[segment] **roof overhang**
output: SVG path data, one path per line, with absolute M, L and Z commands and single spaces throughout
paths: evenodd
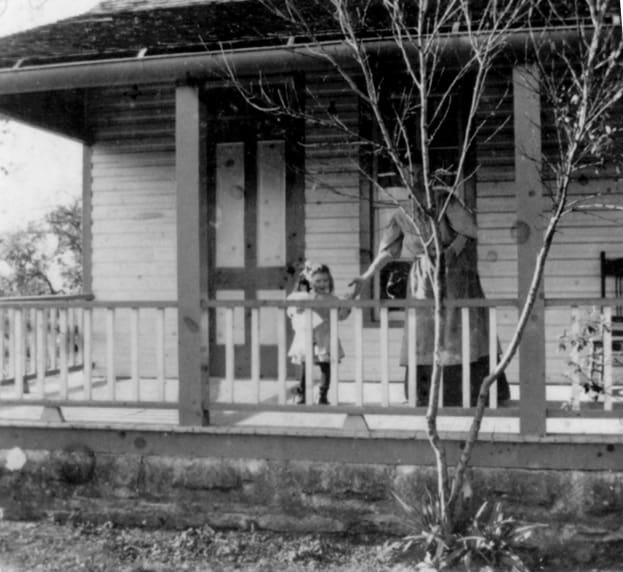
M 260 70 L 263 74 L 299 71 L 328 65 L 326 54 L 343 62 L 352 61 L 352 48 L 340 40 L 318 44 L 298 44 L 291 46 L 256 48 L 231 51 L 212 52 L 77 62 L 0 70 L 0 95 L 92 88 L 104 86 L 129 85 L 163 82 L 188 82 L 229 78 L 232 73 L 237 77 L 256 75 Z M 524 50 L 534 42 L 561 43 L 577 36 L 577 28 L 571 27 L 552 30 L 516 30 L 509 33 L 505 39 L 507 50 Z M 465 33 L 450 33 L 435 40 L 450 57 L 466 60 L 472 50 L 472 39 Z M 390 53 L 399 49 L 395 41 L 387 38 L 366 40 L 365 47 L 368 53 Z

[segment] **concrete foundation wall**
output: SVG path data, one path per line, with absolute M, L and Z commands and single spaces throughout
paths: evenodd
M 433 467 L 415 465 L 270 459 L 178 456 L 134 453 L 96 453 L 88 446 L 77 441 L 62 448 L 52 450 L 12 448 L 0 450 L 0 505 L 5 519 L 34 519 L 47 518 L 84 520 L 153 527 L 183 527 L 206 524 L 218 528 L 258 529 L 289 532 L 404 533 L 409 531 L 391 491 L 414 503 L 425 497 L 425 490 L 434 486 Z M 518 518 L 549 525 L 535 533 L 533 543 L 548 554 L 563 553 L 579 561 L 586 561 L 615 544 L 623 544 L 623 530 L 620 515 L 623 510 L 623 472 L 486 468 L 472 470 L 467 490 L 474 507 L 486 499 L 503 501 L 509 513 Z

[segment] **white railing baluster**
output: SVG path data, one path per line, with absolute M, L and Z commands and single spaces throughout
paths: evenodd
M 26 353 L 25 351 L 26 359 L 25 375 L 29 375 L 36 374 L 36 351 L 37 353 L 36 344 L 36 308 L 31 308 L 25 311 L 25 323 Z
M 463 408 L 469 408 L 471 405 L 471 370 L 470 365 L 471 361 L 470 350 L 470 319 L 469 308 L 461 308 L 461 321 L 462 343 L 462 404 Z M 475 380 L 476 382 L 480 382 L 482 380 Z
M 139 348 L 140 320 L 139 308 L 132 308 L 130 311 L 130 337 L 131 341 L 130 345 L 131 369 L 131 399 L 136 400 L 140 400 L 140 384 L 139 361 Z
M 106 374 L 108 394 L 109 399 L 114 401 L 116 398 L 116 383 L 115 360 L 115 309 L 109 307 L 106 311 Z
M 441 408 L 444 406 L 444 369 L 442 366 L 440 373 L 439 389 L 438 396 L 438 407 Z
M 277 325 L 276 323 L 277 333 L 277 370 L 278 392 L 278 403 L 282 405 L 286 403 L 287 398 L 286 375 L 287 367 L 286 363 L 287 359 L 287 350 L 286 345 L 287 341 L 286 328 L 286 315 L 284 310 L 280 308 L 276 312 Z
M 84 366 L 84 332 L 83 328 L 84 320 L 84 308 L 77 308 L 73 311 L 76 313 L 74 338 L 74 342 L 76 345 L 76 366 Z
M 75 310 L 72 306 L 67 309 L 67 336 L 68 358 L 68 364 L 70 367 L 76 365 L 75 338 Z
M 157 401 L 165 401 L 166 397 L 165 386 L 165 308 L 156 308 L 156 363 Z
M 84 397 L 87 401 L 93 399 L 92 390 L 92 310 L 89 308 L 85 308 L 82 315 L 83 345 L 83 375 Z
M 68 309 L 65 308 L 60 309 L 59 324 L 60 332 L 59 375 L 59 395 L 60 399 L 68 399 L 68 366 L 69 362 L 68 357 L 68 344 L 69 340 L 68 333 Z
M 381 404 L 386 407 L 389 406 L 390 400 L 389 375 L 389 309 L 383 306 L 380 310 L 380 326 L 379 333 L 380 337 L 379 341 L 380 347 L 380 363 L 381 399 Z
M 489 368 L 491 373 L 497 365 L 498 352 L 497 331 L 497 310 L 493 307 L 489 307 Z M 489 400 L 490 409 L 497 409 L 498 405 L 498 384 L 496 380 L 490 387 Z
M 7 317 L 4 309 L 0 307 L 0 379 L 5 379 L 9 377 L 7 365 L 6 354 L 6 347 L 5 338 L 7 333 L 6 324 Z
M 45 391 L 46 359 L 47 344 L 46 341 L 46 327 L 45 312 L 43 308 L 38 308 L 36 311 L 35 322 L 36 341 L 35 345 L 36 349 L 36 392 L 40 397 L 44 397 Z
M 417 394 L 416 396 L 417 388 L 416 380 L 417 378 L 417 369 L 416 346 L 417 341 L 416 336 L 416 312 L 415 308 L 408 308 L 407 313 L 407 325 L 408 341 L 407 345 L 408 357 L 408 371 L 407 375 L 408 397 L 408 404 L 413 407 L 416 405 Z
M 313 403 L 313 380 L 314 368 L 313 333 L 312 310 L 311 308 L 304 308 L 305 324 L 305 363 L 303 367 L 305 368 L 305 381 L 304 390 L 305 404 Z
M 329 403 L 337 405 L 338 401 L 339 371 L 339 325 L 338 308 L 331 308 L 329 313 L 330 323 L 330 381 L 328 398 Z
M 23 397 L 24 389 L 25 357 L 25 343 L 24 328 L 23 311 L 20 309 L 16 309 L 14 315 L 14 372 L 15 394 L 17 398 Z
M 230 403 L 234 403 L 234 386 L 235 364 L 234 328 L 234 308 L 228 307 L 225 310 L 225 389 L 227 398 Z
M 15 308 L 10 308 L 7 313 L 7 328 L 8 336 L 6 341 L 7 345 L 7 377 L 15 379 L 15 336 L 14 332 L 15 316 Z
M 260 403 L 261 399 L 260 390 L 260 347 L 259 324 L 259 308 L 251 308 L 251 378 L 253 386 L 254 396 L 254 403 Z
M 571 375 L 571 409 L 578 411 L 580 410 L 581 388 L 579 376 L 577 372 L 572 374 Z M 572 306 L 571 311 L 572 323 L 576 323 L 580 318 L 580 312 L 578 306 Z M 593 352 L 589 369 L 591 372 L 593 364 L 592 361 L 596 354 Z
M 363 349 L 363 310 L 360 308 L 353 308 L 354 345 L 355 371 L 355 406 L 362 406 L 364 402 L 364 397 L 363 393 L 364 387 L 363 381 L 364 369 L 363 358 L 364 360 Z
M 605 325 L 603 337 L 603 372 L 604 394 L 604 411 L 612 411 L 613 407 L 612 384 L 613 386 L 612 365 L 612 307 L 604 307 L 603 310 Z
M 48 338 L 49 356 L 50 361 L 49 364 L 49 368 L 54 371 L 57 367 L 57 307 L 51 307 L 49 314 L 49 326 L 48 324 L 49 332 Z

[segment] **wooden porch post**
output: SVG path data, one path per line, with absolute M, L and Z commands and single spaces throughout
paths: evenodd
M 92 147 L 87 142 L 83 143 L 82 166 L 82 253 L 83 283 L 82 292 L 85 294 L 93 294 L 92 265 Z
M 513 230 L 516 236 L 518 264 L 518 297 L 521 305 L 527 296 L 538 250 L 542 240 L 542 232 L 538 226 L 543 206 L 543 189 L 541 177 L 541 110 L 536 68 L 529 66 L 518 66 L 513 69 L 515 152 L 515 179 L 517 219 Z M 521 434 L 544 435 L 546 430 L 545 353 L 545 312 L 543 290 L 541 286 L 532 316 L 526 328 L 519 351 L 520 413 L 520 430 Z
M 207 290 L 206 230 L 207 225 L 205 177 L 206 164 L 205 141 L 205 112 L 198 88 L 187 86 L 181 86 L 176 89 L 176 170 L 177 192 L 177 260 L 178 296 L 178 341 L 179 407 L 180 425 L 204 425 L 208 423 L 207 401 L 208 389 L 208 352 L 206 324 L 202 316 L 201 298 Z

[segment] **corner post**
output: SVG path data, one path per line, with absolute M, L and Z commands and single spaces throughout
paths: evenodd
M 541 107 L 537 71 L 534 66 L 518 66 L 513 69 L 513 86 L 515 149 L 515 184 L 517 219 L 512 231 L 516 236 L 518 265 L 518 303 L 523 304 L 527 297 L 538 251 L 542 242 L 542 232 L 537 225 L 543 209 L 543 186 L 541 176 Z M 520 414 L 520 431 L 522 435 L 544 435 L 546 431 L 546 418 L 545 309 L 543 289 L 541 285 L 533 311 L 524 333 L 519 350 Z
M 82 165 L 82 218 L 81 222 L 82 228 L 82 253 L 83 281 L 82 294 L 93 294 L 92 263 L 92 162 L 92 148 L 89 142 L 83 142 Z
M 208 425 L 207 401 L 209 375 L 208 364 L 207 321 L 203 315 L 202 296 L 207 290 L 207 225 L 205 129 L 205 105 L 201 99 L 199 88 L 186 85 L 176 87 L 175 105 L 176 121 L 177 241 L 178 338 L 179 416 L 181 425 Z

